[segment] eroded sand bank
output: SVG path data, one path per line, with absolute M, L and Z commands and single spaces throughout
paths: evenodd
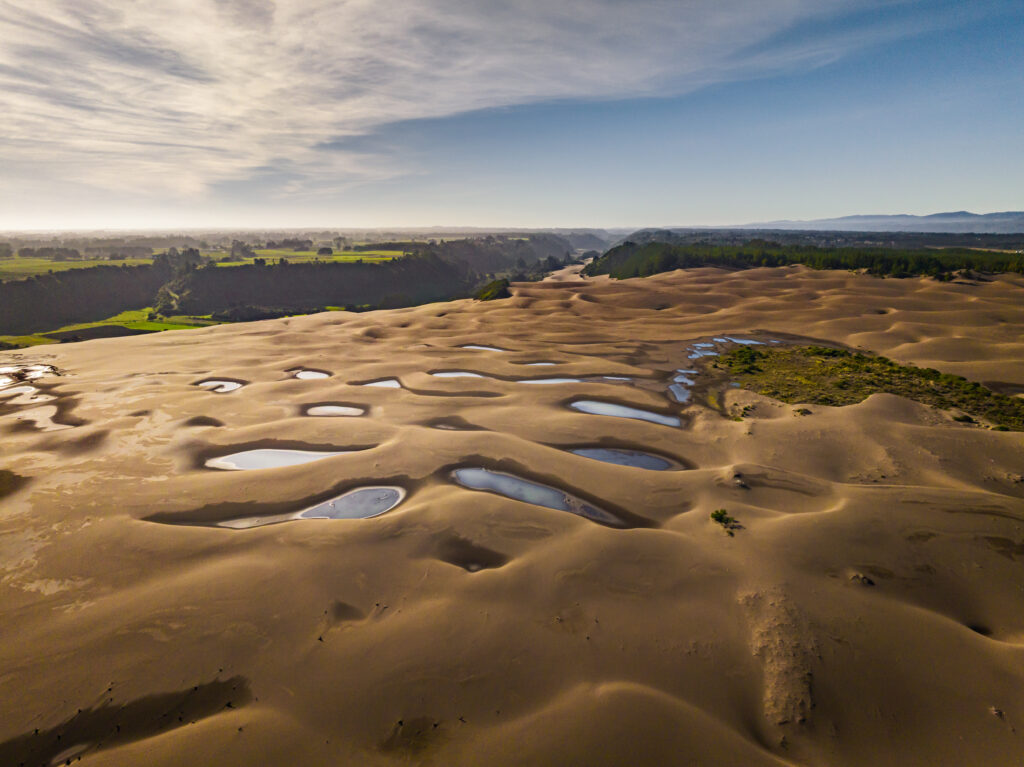
M 1011 276 L 976 285 L 881 279 L 795 268 L 729 273 L 709 268 L 628 281 L 560 279 L 515 288 L 513 299 L 483 304 L 467 301 L 364 314 L 336 313 L 85 343 L 0 355 L 0 365 L 51 364 L 59 374 L 35 378 L 24 402 L 0 401 L 0 626 L 0 763 L 78 758 L 88 765 L 408 764 L 1018 765 L 1024 750 L 1024 438 L 966 424 L 889 394 L 844 408 L 813 407 L 811 415 L 749 393 L 731 392 L 729 401 L 754 407 L 739 423 L 667 393 L 695 338 L 823 339 L 1004 387 L 1024 389 L 1024 279 Z M 360 487 L 398 487 L 406 493 L 398 507 L 372 519 L 294 519 L 243 530 L 218 525 L 227 519 L 292 515 Z M 210 458 L 266 448 L 340 453 L 298 465 L 240 472 L 206 468 Z M 541 485 L 542 506 L 459 485 L 451 473 L 474 466 Z M 658 471 L 598 461 L 571 451 L 602 446 L 668 458 L 674 470 Z M 606 402 L 679 418 L 679 425 L 587 414 L 568 406 L 579 400 Z M 708 515 L 722 507 L 742 525 L 731 538 Z M 309 417 L 316 406 L 338 406 L 347 417 Z M 529 386 L 520 380 L 544 377 L 584 380 Z M 596 520 L 580 513 L 588 504 L 611 516 Z M 296 369 L 320 371 L 328 377 L 298 378 Z M 238 384 L 218 393 L 207 380 Z M 394 378 L 398 386 L 359 385 Z

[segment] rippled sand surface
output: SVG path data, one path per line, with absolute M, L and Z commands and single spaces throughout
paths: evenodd
M 751 393 L 727 390 L 726 405 L 751 406 L 743 421 L 728 420 L 695 398 L 680 404 L 668 391 L 696 344 L 727 338 L 841 343 L 992 384 L 1007 392 L 1024 391 L 1024 279 L 1008 276 L 977 284 L 892 280 L 793 268 L 734 272 L 706 269 L 619 282 L 580 279 L 570 270 L 490 304 L 467 301 L 361 314 L 335 313 L 0 353 L 0 367 L 55 366 L 0 406 L 0 765 L 81 760 L 82 765 L 548 765 L 1020 765 L 1024 745 L 1024 441 L 887 394 L 845 408 L 811 407 L 811 415 Z M 392 510 L 369 519 L 306 519 L 294 514 L 362 487 L 399 487 L 405 494 Z M 342 453 L 299 465 L 244 471 L 207 469 L 211 458 L 265 449 Z M 461 485 L 452 476 L 462 466 L 525 479 L 548 507 Z M 639 451 L 668 459 L 677 470 L 653 471 L 576 455 L 580 448 Z M 679 425 L 589 414 L 570 405 L 594 400 L 678 418 Z M 708 516 L 721 507 L 739 522 L 731 537 Z M 344 419 L 307 416 L 318 405 L 345 408 Z M 256 517 L 284 520 L 246 529 L 223 523 Z M 532 387 L 541 360 L 545 378 L 580 379 Z M 587 506 L 608 514 L 614 525 L 582 514 Z M 477 376 L 438 377 L 436 371 L 466 371 Z M 303 380 L 296 369 L 327 374 Z

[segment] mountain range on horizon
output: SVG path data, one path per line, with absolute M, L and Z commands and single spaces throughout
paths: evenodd
M 1005 234 L 1024 233 L 1024 211 L 1013 211 L 977 214 L 966 211 L 954 211 L 921 216 L 905 214 L 887 215 L 855 215 L 833 218 L 806 220 L 783 220 L 729 227 L 743 229 L 884 232 L 953 233 L 974 233 Z

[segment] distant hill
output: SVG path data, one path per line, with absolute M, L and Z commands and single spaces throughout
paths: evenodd
M 739 228 L 752 229 L 821 231 L 896 232 L 946 233 L 994 233 L 1001 234 L 1024 233 L 1024 212 L 1016 211 L 982 214 L 976 214 L 966 211 L 956 211 L 923 216 L 905 215 L 857 215 L 828 219 L 801 221 L 784 220 L 745 225 Z

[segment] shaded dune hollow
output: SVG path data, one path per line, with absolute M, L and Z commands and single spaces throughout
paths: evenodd
M 512 298 L 357 313 L 336 312 L 0 353 L 0 685 L 0 765 L 409 765 L 964 765 L 1019 766 L 1024 749 L 1024 435 L 880 390 L 851 405 L 782 401 L 734 381 L 729 353 L 812 345 L 868 353 L 984 383 L 1012 398 L 1024 391 L 1024 279 L 1003 275 L 975 284 L 792 269 L 695 269 L 624 281 L 562 277 L 511 286 Z

